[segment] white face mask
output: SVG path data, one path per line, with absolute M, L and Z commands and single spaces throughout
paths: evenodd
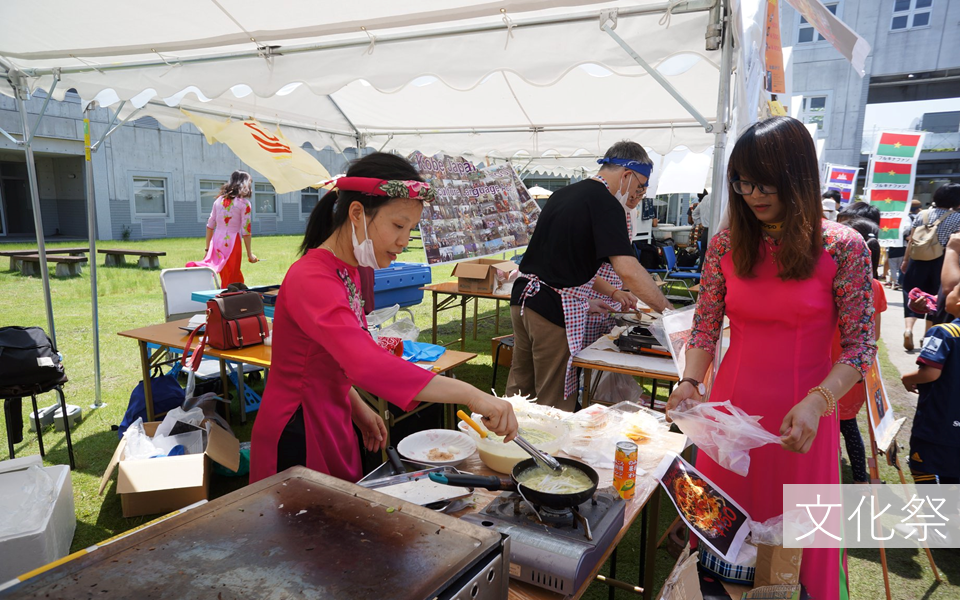
M 625 211 L 629 212 L 630 210 L 627 206 L 627 202 L 629 199 L 629 180 L 631 176 L 629 174 L 626 179 L 627 183 L 627 190 L 621 192 L 619 186 L 614 195 L 623 207 Z
M 374 246 L 372 241 L 367 234 L 367 228 L 364 211 L 360 216 L 364 224 L 364 229 L 365 239 L 362 243 L 358 241 L 355 225 L 352 228 L 352 241 L 355 258 L 360 266 L 371 268 L 375 270 L 380 269 L 376 257 Z

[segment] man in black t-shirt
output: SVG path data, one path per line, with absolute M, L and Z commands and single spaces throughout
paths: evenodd
M 619 291 L 601 279 L 596 279 L 591 288 L 628 306 L 636 306 L 637 296 L 656 311 L 671 307 L 646 270 L 639 264 L 628 236 L 625 217 L 626 203 L 631 196 L 645 193 L 652 163 L 641 145 L 624 140 L 611 147 L 599 162 L 603 165 L 596 177 L 573 184 L 555 192 L 544 207 L 520 266 L 521 277 L 514 284 L 511 302 L 511 312 L 515 341 L 507 393 L 535 396 L 541 403 L 572 411 L 577 398 L 576 380 L 569 366 L 571 355 L 582 348 L 583 321 L 588 310 L 601 311 L 610 309 L 603 301 L 587 300 L 580 289 L 593 279 L 604 262 L 610 262 L 627 291 Z

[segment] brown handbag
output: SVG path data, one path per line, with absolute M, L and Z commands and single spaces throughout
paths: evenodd
M 204 336 L 197 350 L 190 356 L 190 349 L 193 339 L 199 328 L 194 330 L 188 339 L 182 361 L 185 366 L 190 365 L 195 370 L 199 365 L 206 343 L 219 350 L 240 349 L 262 343 L 269 334 L 269 326 L 265 316 L 262 299 L 258 293 L 250 291 L 240 291 L 223 293 L 207 301 L 207 319 Z

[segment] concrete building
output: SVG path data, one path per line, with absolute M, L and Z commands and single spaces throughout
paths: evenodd
M 872 50 L 866 62 L 866 76 L 861 78 L 844 58 L 787 3 L 781 2 L 781 33 L 783 45 L 791 48 L 792 82 L 788 97 L 784 99 L 805 123 L 818 123 L 818 136 L 825 141 L 822 162 L 861 166 L 860 192 L 868 163 L 866 153 L 872 149 L 872 135 L 863 135 L 865 106 L 873 104 L 960 97 L 960 2 L 953 0 L 822 0 L 823 4 L 870 43 Z M 927 201 L 935 188 L 948 181 L 960 182 L 960 135 L 957 128 L 944 132 L 944 119 L 935 119 L 936 127 L 930 129 L 920 159 L 915 195 Z M 922 120 L 932 126 L 928 118 Z
M 244 165 L 225 144 L 208 145 L 200 132 L 190 124 L 173 131 L 162 128 L 154 119 L 147 117 L 125 124 L 110 136 L 93 156 L 98 239 L 105 240 L 141 239 L 167 237 L 201 237 L 219 188 L 236 168 L 250 171 L 255 180 L 253 235 L 302 234 L 310 212 L 320 196 L 315 189 L 277 195 L 269 182 Z M 82 110 L 79 97 L 69 92 L 63 102 L 50 101 L 33 143 L 35 153 L 44 235 L 48 238 L 87 238 Z M 24 151 L 4 137 L 0 137 L 0 241 L 36 239 Z M 18 137 L 23 127 L 14 100 L 0 95 L 0 127 Z M 344 172 L 347 162 L 354 156 L 348 148 L 345 156 L 329 148 L 319 151 L 305 147 L 333 174 Z M 93 114 L 91 130 L 95 141 L 106 128 L 112 115 L 102 108 Z M 27 102 L 31 128 L 43 103 L 42 95 Z

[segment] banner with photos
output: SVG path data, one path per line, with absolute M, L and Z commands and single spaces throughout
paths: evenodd
M 429 204 L 424 206 L 420 224 L 420 229 L 427 262 L 432 265 L 493 255 L 527 246 L 536 226 L 540 208 L 530 196 L 512 165 L 506 164 L 478 168 L 468 160 L 458 156 L 438 155 L 430 157 L 416 151 L 407 158 L 436 192 L 436 198 Z
M 900 231 L 903 220 L 908 217 L 910 205 L 913 195 L 918 157 L 923 145 L 924 132 L 912 132 L 882 131 L 877 139 L 870 163 L 867 179 L 865 194 L 870 204 L 877 207 L 881 213 L 880 246 L 893 247 L 903 246 Z

